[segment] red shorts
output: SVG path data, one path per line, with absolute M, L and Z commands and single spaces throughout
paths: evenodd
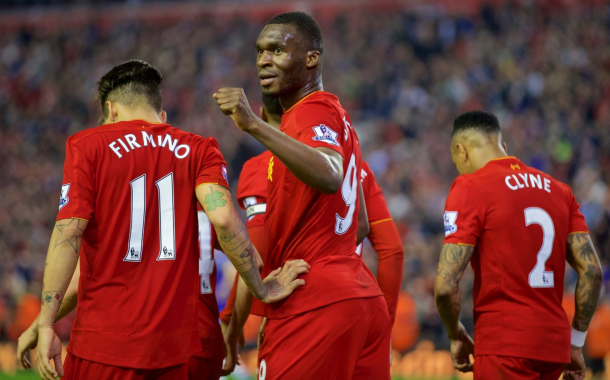
M 218 380 L 220 377 L 223 365 L 223 359 L 210 359 L 200 358 L 193 356 L 188 360 L 188 380 Z
M 499 380 L 557 380 L 562 373 L 566 364 L 548 362 L 530 359 L 504 356 L 481 355 L 475 356 L 474 367 L 474 380 L 486 380 L 490 379 Z
M 302 314 L 282 319 L 267 320 L 264 332 L 264 340 L 259 353 L 259 371 L 258 380 L 322 380 L 390 380 L 390 346 L 391 324 L 386 303 L 382 296 L 372 298 L 347 300 Z
M 72 355 L 69 352 L 64 363 L 64 370 L 65 374 L 62 380 L 88 380 L 92 379 L 101 380 L 183 380 L 188 378 L 188 365 L 186 364 L 164 368 L 156 369 L 137 369 L 113 366 L 86 360 Z

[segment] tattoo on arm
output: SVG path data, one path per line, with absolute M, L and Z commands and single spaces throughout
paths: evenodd
M 575 306 L 576 308 L 572 326 L 580 331 L 586 331 L 595 311 L 600 295 L 603 277 L 600 263 L 592 243 L 588 234 L 577 234 L 568 235 L 568 261 L 578 272 L 578 279 L 575 291 Z
M 469 262 L 474 250 L 474 246 L 466 245 L 448 244 L 444 244 L 441 253 L 438 266 L 437 275 L 445 280 L 448 286 L 454 287 L 458 286 L 460 280 Z
M 54 307 L 58 308 L 61 304 L 62 300 L 62 292 L 60 291 L 43 291 L 42 295 L 41 304 L 43 306 L 47 306 L 50 310 Z
M 461 295 L 459 287 L 459 282 L 469 262 L 474 250 L 474 246 L 466 245 L 448 244 L 444 244 L 440 256 L 435 285 L 435 295 L 437 308 L 447 330 L 450 339 L 455 339 L 458 332 L 457 328 L 459 324 L 459 316 L 461 308 Z
M 54 247 L 57 247 L 65 243 L 69 244 L 77 255 L 78 255 L 81 244 L 82 236 L 85 230 L 81 226 L 82 220 L 78 219 L 72 219 L 68 222 L 64 222 L 63 224 L 56 224 L 55 228 L 59 231 L 59 235 L 55 243 Z M 74 234 L 64 235 L 64 231 L 66 231 L 67 227 L 71 229 L 75 227 L 78 232 Z
M 212 186 L 209 185 L 210 193 L 205 195 L 204 203 L 207 207 L 207 211 L 213 211 L 217 208 L 225 206 L 227 202 L 224 198 L 224 194 L 222 192 L 213 190 Z

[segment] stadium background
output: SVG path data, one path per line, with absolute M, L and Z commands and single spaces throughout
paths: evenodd
M 13 378 L 16 369 L 15 340 L 38 313 L 44 257 L 57 209 L 66 136 L 96 124 L 100 107 L 95 99 L 95 82 L 115 64 L 134 58 L 149 61 L 164 73 L 163 99 L 170 123 L 190 132 L 216 137 L 229 164 L 229 174 L 234 190 L 242 163 L 263 148 L 220 114 L 211 95 L 220 86 L 243 86 L 254 108 L 260 106 L 260 91 L 255 66 L 255 39 L 267 19 L 282 11 L 301 10 L 311 13 L 321 25 L 325 41 L 324 90 L 338 94 L 361 138 L 363 155 L 377 176 L 405 245 L 404 281 L 394 332 L 394 377 L 414 379 L 455 379 L 448 354 L 448 342 L 434 304 L 433 284 L 443 233 L 442 217 L 444 200 L 457 173 L 451 161 L 448 146 L 452 120 L 460 112 L 481 108 L 498 114 L 511 154 L 571 185 L 586 218 L 605 270 L 605 290 L 610 280 L 610 10 L 608 1 L 548 0 L 532 1 L 426 0 L 220 1 L 150 3 L 139 0 L 0 0 L 0 378 Z M 610 298 L 605 292 L 589 332 L 586 350 L 589 366 L 597 372 L 610 367 Z M 471 270 L 462 281 L 464 290 L 463 322 L 472 331 Z M 220 257 L 218 297 L 222 305 L 229 289 L 231 270 Z M 565 308 L 573 314 L 574 271 L 567 271 Z M 255 329 L 250 325 L 244 360 L 252 370 Z M 68 341 L 72 317 L 58 323 L 58 333 Z M 367 246 L 363 257 L 375 272 L 375 253 Z M 609 371 L 597 373 L 598 379 L 610 379 Z M 17 372 L 17 378 L 30 378 L 27 373 Z M 245 378 L 247 370 L 241 370 L 236 378 Z

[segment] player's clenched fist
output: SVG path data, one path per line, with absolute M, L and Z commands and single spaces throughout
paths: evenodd
M 252 112 L 244 91 L 242 88 L 233 88 L 227 87 L 219 89 L 213 96 L 217 103 L 220 109 L 225 115 L 229 115 L 240 129 L 247 131 L 252 122 L 257 119 L 256 115 Z
M 268 292 L 262 302 L 267 303 L 274 303 L 287 297 L 299 286 L 305 285 L 305 280 L 296 278 L 301 274 L 309 273 L 310 265 L 303 260 L 292 260 L 285 262 L 284 266 L 273 271 L 263 280 Z

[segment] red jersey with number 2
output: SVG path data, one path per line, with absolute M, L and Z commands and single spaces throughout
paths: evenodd
M 358 184 L 361 168 L 361 156 L 358 138 L 345 111 L 341 106 L 336 96 L 319 90 L 309 95 L 283 114 L 281 130 L 289 136 L 313 148 L 324 147 L 338 152 L 343 158 L 344 181 L 336 193 L 327 195 L 306 185 L 293 175 L 277 157 L 270 157 L 267 180 L 269 193 L 265 223 L 265 228 L 268 238 L 268 250 L 263 271 L 263 278 L 271 271 L 282 266 L 285 261 L 293 259 L 303 259 L 311 265 L 310 273 L 302 276 L 307 284 L 296 289 L 292 296 L 281 302 L 265 306 L 265 317 L 280 318 L 301 313 L 347 299 L 364 298 L 382 295 L 375 278 L 356 253 L 356 235 L 359 204 L 358 193 Z
M 584 218 L 569 187 L 546 174 L 528 166 L 513 156 L 490 161 L 486 166 L 472 174 L 459 176 L 453 183 L 445 207 L 445 243 L 475 245 L 475 249 L 471 261 L 475 274 L 474 292 L 475 340 L 475 355 L 511 356 L 558 363 L 570 361 L 570 323 L 561 305 L 566 261 L 566 246 L 568 234 L 588 231 Z
M 202 350 L 197 326 L 198 262 L 199 258 L 196 186 L 212 182 L 227 187 L 225 162 L 215 140 L 185 132 L 166 124 L 153 124 L 139 119 L 100 126 L 80 132 L 68 138 L 59 213 L 56 219 L 77 218 L 90 220 L 83 235 L 80 255 L 81 275 L 79 286 L 77 312 L 68 349 L 71 354 L 87 360 L 121 367 L 151 369 L 186 363 L 190 356 Z

